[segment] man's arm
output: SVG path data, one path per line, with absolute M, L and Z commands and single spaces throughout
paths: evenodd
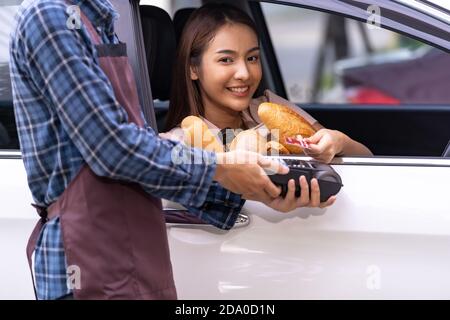
M 21 57 L 22 64 L 18 66 L 19 71 L 25 73 L 46 99 L 51 112 L 56 112 L 63 128 L 68 134 L 88 165 L 97 175 L 114 179 L 138 183 L 153 195 L 179 202 L 187 206 L 201 206 L 204 202 L 216 169 L 215 155 L 168 141 L 163 141 L 156 136 L 154 132 L 128 123 L 127 114 L 117 101 L 109 81 L 97 63 L 91 41 L 84 30 L 71 30 L 66 27 L 67 16 L 65 4 L 37 2 L 26 11 L 26 18 L 22 20 L 16 35 L 21 46 L 15 54 Z M 197 164 L 186 162 L 174 163 L 172 157 L 174 147 L 178 148 L 178 153 L 187 153 L 198 159 L 205 159 Z
M 217 182 L 213 182 L 209 190 L 205 203 L 199 207 L 191 206 L 187 208 L 190 213 L 200 219 L 212 225 L 225 230 L 231 229 L 234 225 L 239 213 L 240 213 L 245 201 L 241 196 L 231 192 L 221 187 Z

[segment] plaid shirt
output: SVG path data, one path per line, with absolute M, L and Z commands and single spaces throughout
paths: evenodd
M 134 124 L 128 124 L 126 111 L 116 101 L 111 84 L 99 66 L 94 45 L 83 25 L 81 29 L 71 29 L 65 25 L 70 15 L 66 12 L 67 6 L 63 0 L 31 0 L 19 10 L 16 27 L 11 36 L 10 53 L 10 62 L 15 112 L 23 159 L 31 192 L 37 204 L 47 206 L 56 201 L 84 165 L 88 165 L 97 175 L 119 180 L 139 183 L 149 194 L 177 202 L 188 208 L 190 212 L 205 221 L 223 229 L 231 229 L 244 202 L 239 196 L 224 189 L 212 180 L 216 166 L 216 155 L 197 149 L 192 149 L 173 141 L 160 139 L 150 127 L 139 128 Z M 41 233 L 35 251 L 34 266 L 38 299 L 54 299 L 70 293 L 67 284 L 66 264 L 59 218 L 55 218 L 47 223 Z M 74 4 L 79 6 L 101 34 L 104 43 L 116 43 L 113 22 L 118 16 L 108 0 L 73 0 Z M 174 149 L 185 152 L 205 161 L 199 164 L 175 164 L 170 157 Z

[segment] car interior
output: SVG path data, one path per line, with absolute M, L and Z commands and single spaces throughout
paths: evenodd
M 167 111 L 169 106 L 170 88 L 172 77 L 172 67 L 174 63 L 177 43 L 180 37 L 185 24 L 195 8 L 187 8 L 177 11 L 173 21 L 169 14 L 161 8 L 154 6 L 140 6 L 141 21 L 148 68 L 154 102 L 154 109 L 157 121 L 158 131 L 162 132 L 164 130 Z

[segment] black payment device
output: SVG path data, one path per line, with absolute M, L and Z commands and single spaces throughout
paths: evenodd
M 312 160 L 304 160 L 279 157 L 273 158 L 277 160 L 289 167 L 289 173 L 285 175 L 277 174 L 268 175 L 269 177 L 274 184 L 281 187 L 282 191 L 280 195 L 284 198 L 286 196 L 288 188 L 288 182 L 291 178 L 295 180 L 295 196 L 300 198 L 301 188 L 299 182 L 299 178 L 304 175 L 310 187 L 311 179 L 317 178 L 320 190 L 320 201 L 324 202 L 332 196 L 337 194 L 343 186 L 341 178 L 337 172 L 329 165 Z

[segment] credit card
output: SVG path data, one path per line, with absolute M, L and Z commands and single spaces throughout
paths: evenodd
M 295 145 L 305 149 L 309 149 L 310 148 L 309 143 L 300 135 L 295 136 L 297 137 L 286 137 L 285 140 L 286 144 Z

